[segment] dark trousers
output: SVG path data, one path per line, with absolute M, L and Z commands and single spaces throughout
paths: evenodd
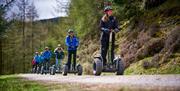
M 102 32 L 101 37 L 101 55 L 103 59 L 103 65 L 106 65 L 107 63 L 107 59 L 106 58 L 109 47 L 110 34 L 109 34 Z M 112 40 L 110 46 L 111 44 L 111 49 L 110 47 L 111 52 L 110 55 L 111 57 L 109 61 L 111 61 L 112 64 L 114 59 L 114 54 L 115 40 L 115 33 L 112 33 Z
M 76 67 L 76 52 L 78 51 L 74 50 L 68 50 L 68 61 L 66 65 L 68 65 L 68 69 L 70 70 L 71 68 L 71 64 L 72 54 L 73 56 L 73 69 L 77 68 Z
M 50 64 L 50 59 L 46 59 L 45 57 L 44 62 L 45 70 L 49 70 Z

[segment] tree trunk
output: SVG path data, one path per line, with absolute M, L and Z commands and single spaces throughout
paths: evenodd
M 2 39 L 0 39 L 0 75 L 4 74 L 3 73 L 3 69 L 2 71 L 3 67 L 3 57 L 2 59 L 3 55 L 3 51 L 2 46 L 3 48 L 2 43 Z
M 26 10 L 25 12 L 26 5 L 25 7 L 25 0 L 23 0 L 23 22 L 22 20 L 23 24 L 23 27 L 22 25 L 23 29 L 23 38 L 22 36 L 23 40 L 22 38 L 23 42 L 23 61 L 22 59 L 23 63 L 23 72 L 25 72 L 26 71 L 25 66 L 25 55 L 26 57 L 25 52 L 25 16 L 26 18 L 25 14 Z

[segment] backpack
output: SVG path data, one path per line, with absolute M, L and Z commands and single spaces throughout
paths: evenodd
M 35 60 L 33 58 L 32 63 L 32 65 L 35 65 Z

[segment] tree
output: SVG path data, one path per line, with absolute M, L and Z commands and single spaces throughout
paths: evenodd
M 26 30 L 26 25 L 27 21 L 29 23 L 30 21 L 31 27 L 31 33 L 32 49 L 32 54 L 34 50 L 33 39 L 34 34 L 33 31 L 33 26 L 34 22 L 33 24 L 34 20 L 38 17 L 37 11 L 35 7 L 33 2 L 31 2 L 28 0 L 19 0 L 17 4 L 19 10 L 19 14 L 18 14 L 20 18 L 20 20 L 22 23 L 21 30 L 22 28 L 22 41 L 23 55 L 22 59 L 24 67 L 23 66 L 24 72 L 26 71 L 25 67 L 26 65 L 25 60 L 26 62 L 26 55 L 25 50 L 26 52 L 25 48 L 26 50 L 26 42 L 25 40 L 29 38 L 24 37 L 28 35 L 25 34 L 27 29 Z
M 65 2 L 62 1 L 64 0 L 56 0 L 57 6 L 56 4 L 55 11 L 58 13 L 68 13 L 69 5 L 70 4 L 70 0 L 68 0 Z M 60 14 L 60 16 L 61 16 L 61 15 Z
M 38 17 L 37 11 L 34 5 L 34 3 L 33 1 L 29 7 L 28 5 L 27 12 L 27 18 L 28 20 L 31 24 L 31 41 L 32 55 L 33 55 L 35 49 L 34 46 L 34 30 L 33 32 L 34 28 L 34 26 L 33 28 L 34 24 L 35 18 L 39 18 Z
M 3 72 L 3 61 L 2 54 L 3 56 L 2 47 L 3 41 L 2 43 L 3 39 L 3 34 L 8 26 L 9 25 L 6 20 L 5 20 L 3 16 L 6 12 L 7 8 L 9 7 L 12 2 L 14 2 L 14 0 L 1 0 L 0 3 L 0 74 L 4 73 Z

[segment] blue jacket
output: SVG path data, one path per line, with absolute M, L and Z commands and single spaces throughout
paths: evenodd
M 77 50 L 77 48 L 79 45 L 79 41 L 77 37 L 75 36 L 72 37 L 72 38 L 69 36 L 67 36 L 65 40 L 66 46 L 68 47 L 68 51 L 73 50 Z
M 40 62 L 41 64 L 44 60 L 44 59 L 43 55 L 40 55 Z
M 50 59 L 52 54 L 51 55 L 51 51 L 44 51 L 42 55 L 44 59 Z
M 100 27 L 102 32 L 106 33 L 110 33 L 109 30 L 112 29 L 116 32 L 120 31 L 119 30 L 118 25 L 118 23 L 115 17 L 114 16 L 110 16 L 109 19 L 109 21 L 105 22 L 102 20 L 100 22 Z
M 41 60 L 39 55 L 35 55 L 34 58 L 36 64 L 40 63 Z

